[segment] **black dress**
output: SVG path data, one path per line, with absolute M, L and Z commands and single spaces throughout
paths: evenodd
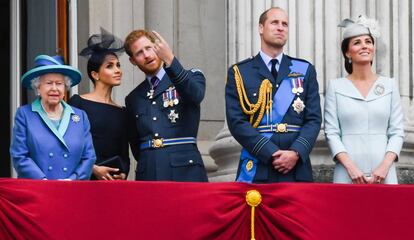
M 74 95 L 69 99 L 68 103 L 73 106 L 82 109 L 87 113 L 91 128 L 92 137 L 97 159 L 95 164 L 99 165 L 104 161 L 117 156 L 121 157 L 121 162 L 126 175 L 128 175 L 130 162 L 129 155 L 127 128 L 126 129 L 127 124 L 126 111 L 124 107 L 119 107 L 112 105 L 93 101 L 82 98 L 78 95 Z M 96 179 L 92 173 L 92 179 Z

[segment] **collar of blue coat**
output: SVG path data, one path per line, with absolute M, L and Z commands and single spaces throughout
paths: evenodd
M 369 91 L 367 96 L 364 98 L 356 87 L 352 81 L 345 77 L 335 80 L 329 84 L 334 84 L 334 89 L 336 93 L 349 97 L 365 101 L 372 101 L 387 95 L 392 91 L 393 85 L 393 80 L 388 80 L 390 79 L 380 76 L 379 75 L 377 79 L 374 83 Z
M 71 115 L 75 113 L 71 106 L 62 100 L 61 103 L 63 105 L 64 109 L 62 117 L 61 122 L 58 129 L 56 129 L 56 128 L 52 122 L 48 117 L 46 112 L 43 108 L 40 98 L 37 98 L 32 104 L 32 111 L 38 113 L 43 121 L 54 135 L 59 139 L 66 148 L 68 148 L 63 137 L 69 125 L 70 119 L 71 119 Z

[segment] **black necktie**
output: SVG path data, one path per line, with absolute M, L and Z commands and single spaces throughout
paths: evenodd
M 276 59 L 272 59 L 271 62 L 272 66 L 271 64 L 271 73 L 273 76 L 276 82 L 278 74 L 278 73 L 276 69 L 276 65 L 278 62 L 278 60 Z

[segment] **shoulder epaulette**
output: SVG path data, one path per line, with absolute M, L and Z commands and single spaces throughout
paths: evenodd
M 311 65 L 313 64 L 308 61 L 304 59 L 292 57 L 291 56 L 287 56 L 292 60 L 293 60 L 305 62 Z
M 234 64 L 233 67 L 235 65 L 239 66 L 245 64 L 243 63 L 247 63 L 253 60 L 254 58 L 254 56 L 252 56 L 248 58 Z

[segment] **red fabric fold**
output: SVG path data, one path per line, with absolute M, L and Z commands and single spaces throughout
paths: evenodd
M 250 239 L 250 207 L 246 204 L 245 195 L 248 190 L 256 189 L 262 196 L 262 202 L 256 209 L 255 231 L 256 239 L 377 239 L 410 239 L 414 234 L 414 230 L 411 226 L 411 221 L 414 211 L 411 206 L 414 201 L 414 186 L 314 184 L 271 184 L 261 185 L 237 183 L 197 183 L 153 182 L 57 181 L 46 181 L 7 179 L 0 179 L 0 239 L 163 239 L 208 239 Z

